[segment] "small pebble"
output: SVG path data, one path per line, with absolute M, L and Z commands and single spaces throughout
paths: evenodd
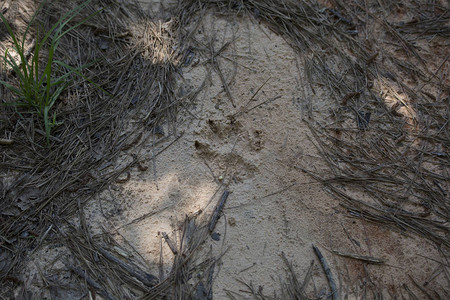
M 216 241 L 219 241 L 220 239 L 220 234 L 219 234 L 215 232 L 211 234 L 211 238 Z

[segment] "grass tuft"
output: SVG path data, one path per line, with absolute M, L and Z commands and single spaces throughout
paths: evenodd
M 51 113 L 52 108 L 61 94 L 68 85 L 70 76 L 74 73 L 80 76 L 84 77 L 81 72 L 87 65 L 74 68 L 61 61 L 55 59 L 54 56 L 61 40 L 64 36 L 81 25 L 98 12 L 91 15 L 76 24 L 69 27 L 68 24 L 80 11 L 88 5 L 91 0 L 88 0 L 68 12 L 59 19 L 50 30 L 41 34 L 39 30 L 37 32 L 36 43 L 29 59 L 26 54 L 25 42 L 31 26 L 45 2 L 40 5 L 27 27 L 21 39 L 15 35 L 10 25 L 2 13 L 0 13 L 0 17 L 5 25 L 13 41 L 13 49 L 18 55 L 18 63 L 13 56 L 10 49 L 6 49 L 2 59 L 5 66 L 10 68 L 17 77 L 18 81 L 15 85 L 0 79 L 0 83 L 10 90 L 17 97 L 14 102 L 6 103 L 6 105 L 29 108 L 41 118 L 44 122 L 47 144 L 49 144 L 49 140 L 52 128 L 58 124 L 56 121 L 56 112 Z M 63 68 L 68 71 L 60 76 L 56 76 L 55 68 L 58 69 Z M 47 54 L 43 65 L 39 64 L 44 55 L 45 50 Z

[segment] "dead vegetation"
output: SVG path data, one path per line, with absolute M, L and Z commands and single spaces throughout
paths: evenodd
M 249 15 L 283 37 L 297 51 L 307 55 L 303 65 L 307 74 L 305 90 L 326 89 L 329 100 L 327 119 L 316 118 L 315 98 L 300 97 L 305 119 L 311 131 L 311 136 L 329 168 L 324 170 L 311 170 L 301 165 L 297 166 L 324 184 L 325 188 L 341 200 L 350 216 L 388 225 L 403 232 L 417 234 L 434 242 L 440 248 L 444 258 L 448 259 L 449 175 L 449 90 L 447 41 L 449 34 L 449 8 L 435 1 L 357 1 L 345 4 L 340 0 L 318 4 L 313 2 L 257 0 L 245 1 L 181 1 L 170 12 L 170 18 L 161 20 L 142 11 L 137 5 L 114 1 L 97 0 L 86 9 L 86 15 L 102 9 L 98 16 L 63 39 L 57 56 L 71 67 L 94 61 L 84 73 L 96 86 L 75 77 L 56 108 L 60 125 L 53 130 L 50 148 L 46 146 L 43 130 L 32 114 L 1 106 L 0 118 L 1 148 L 0 276 L 3 298 L 9 298 L 18 286 L 26 287 L 20 278 L 20 268 L 27 255 L 50 240 L 61 239 L 69 251 L 66 267 L 80 279 L 70 287 L 83 286 L 83 293 L 98 294 L 107 299 L 159 298 L 178 299 L 212 299 L 212 282 L 216 257 L 198 258 L 195 253 L 208 234 L 208 222 L 189 217 L 179 230 L 180 236 L 172 250 L 175 256 L 169 277 L 150 275 L 144 260 L 134 261 L 126 254 L 117 257 L 117 245 L 106 232 L 103 237 L 92 237 L 83 215 L 83 204 L 110 183 L 122 178 L 130 168 L 140 166 L 139 150 L 158 129 L 161 122 L 170 122 L 171 131 L 165 135 L 174 140 L 178 136 L 176 118 L 180 105 L 188 105 L 199 91 L 180 96 L 175 88 L 182 64 L 190 64 L 190 52 L 210 52 L 211 62 L 220 74 L 220 65 L 214 63 L 215 53 L 192 40 L 193 24 L 208 8 L 232 16 Z M 305 299 L 309 272 L 303 285 L 298 280 L 288 261 L 290 275 L 282 290 L 284 299 Z M 39 21 L 46 27 L 53 22 L 54 16 L 69 9 L 67 2 L 51 1 L 45 5 Z M 245 282 L 251 294 L 260 299 L 270 298 Z M 233 98 L 227 87 L 231 82 L 221 76 L 224 90 L 232 104 Z M 360 200 L 358 192 L 371 196 L 371 202 Z M 58 286 L 42 274 L 48 288 Z M 129 159 L 117 164 L 117 158 L 124 152 Z M 417 297 L 411 289 L 404 288 L 411 298 Z M 8 100 L 8 94 L 2 87 L 1 96 Z M 230 298 L 240 297 L 230 292 Z M 72 220 L 78 214 L 77 224 Z

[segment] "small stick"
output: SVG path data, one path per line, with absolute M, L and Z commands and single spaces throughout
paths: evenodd
M 160 245 L 160 253 L 159 270 L 159 277 L 161 283 L 164 279 L 163 259 L 162 243 L 162 239 L 161 235 L 159 235 Z
M 235 117 L 245 112 L 249 112 L 244 109 L 251 103 L 251 102 L 256 96 L 259 92 L 271 78 L 270 76 L 257 90 L 258 91 L 254 92 L 252 96 L 245 105 L 241 109 L 241 110 L 233 114 L 232 117 Z
M 176 245 L 174 243 L 165 232 L 161 232 L 161 234 L 164 239 L 175 256 L 178 252 Z
M 212 295 L 213 289 L 212 291 L 213 279 L 214 271 L 216 263 L 215 262 L 210 266 L 209 271 L 209 272 L 207 280 L 207 299 L 213 299 L 213 293 Z
M 274 101 L 282 97 L 280 96 L 276 96 L 276 97 L 268 99 L 269 100 L 264 101 L 261 103 L 260 103 L 245 111 L 245 113 L 247 113 L 265 104 L 269 102 Z
M 14 140 L 10 139 L 8 139 L 0 138 L 0 145 L 10 145 L 14 143 Z
M 253 264 L 243 269 L 238 272 L 239 274 L 246 271 L 250 269 L 256 265 L 255 261 Z
M 332 250 L 332 252 L 340 256 L 351 258 L 367 262 L 367 263 L 376 264 L 383 264 L 387 261 L 384 259 L 377 258 L 370 256 L 364 256 L 356 254 L 346 253 L 334 250 Z
M 222 195 L 220 200 L 215 209 L 214 212 L 211 217 L 208 228 L 210 233 L 211 232 L 213 231 L 215 227 L 221 212 L 222 212 L 224 206 L 229 194 L 229 190 L 225 190 Z
M 125 263 L 116 257 L 105 250 L 101 248 L 98 248 L 98 251 L 105 257 L 111 261 L 117 264 L 123 269 L 129 273 L 129 274 L 137 279 L 145 285 L 149 287 L 154 287 L 158 282 L 158 278 L 137 268 L 138 267 L 133 267 Z
M 231 93 L 227 82 L 220 67 L 219 63 L 216 59 L 216 54 L 213 49 L 212 42 L 210 44 L 211 56 L 210 61 L 212 65 L 218 74 L 223 86 L 223 88 L 233 107 L 237 107 L 236 106 L 234 102 L 233 97 Z M 231 42 L 226 42 L 223 46 L 218 52 L 219 53 L 223 51 L 230 43 Z
M 271 78 L 270 76 L 256 91 L 248 101 L 245 106 L 246 107 L 256 96 L 259 92 L 266 84 Z
M 264 196 L 259 199 L 262 199 L 273 196 L 274 195 L 278 194 L 290 189 L 291 188 L 296 185 L 298 184 L 296 182 L 286 187 L 271 193 Z
M 337 288 L 330 269 L 328 264 L 319 249 L 313 244 L 312 246 L 315 253 L 319 259 L 320 262 L 327 277 L 331 290 L 332 299 L 335 300 L 339 300 L 339 294 L 338 296 Z
M 212 55 L 213 56 L 200 64 L 201 65 L 203 65 L 208 63 L 212 63 L 214 59 L 222 53 L 231 43 L 231 41 L 228 41 L 217 51 Z
M 234 102 L 233 97 L 230 90 L 227 82 L 220 68 L 220 66 L 218 62 L 214 60 L 215 64 L 214 65 L 221 81 L 225 92 L 231 103 L 233 107 L 237 107 L 236 106 Z

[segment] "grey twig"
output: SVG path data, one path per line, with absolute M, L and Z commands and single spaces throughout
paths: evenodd
M 209 228 L 209 232 L 211 232 L 213 231 L 215 227 L 221 212 L 222 212 L 224 206 L 229 194 L 229 190 L 225 190 L 222 195 L 220 200 L 215 209 L 213 214 L 212 215 L 210 220 L 208 230 Z
M 334 300 L 339 300 L 339 295 L 337 289 L 336 284 L 334 280 L 329 266 L 327 262 L 318 248 L 313 244 L 312 246 L 322 266 L 325 273 L 330 286 L 332 298 Z

